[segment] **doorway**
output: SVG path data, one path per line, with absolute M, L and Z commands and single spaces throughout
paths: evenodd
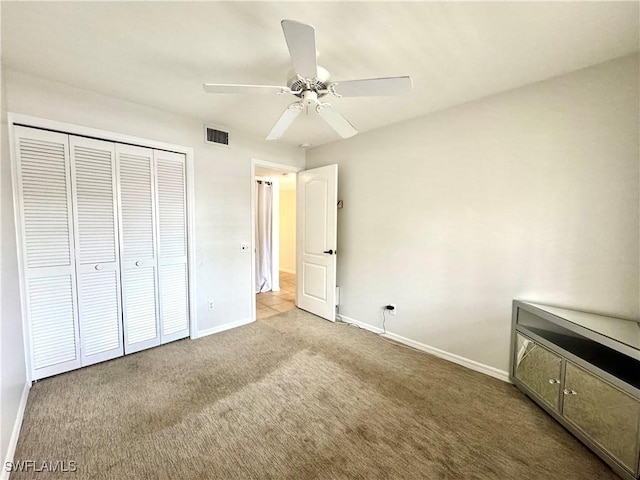
M 296 172 L 298 168 L 254 160 L 252 180 L 252 227 L 254 244 L 252 270 L 253 319 L 260 320 L 294 309 L 296 300 Z

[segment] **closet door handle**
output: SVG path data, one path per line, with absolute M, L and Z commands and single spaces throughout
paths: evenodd
M 323 252 L 323 253 L 331 255 L 335 252 L 331 249 L 329 250 L 327 250 Z

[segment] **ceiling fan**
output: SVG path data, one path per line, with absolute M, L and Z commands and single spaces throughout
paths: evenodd
M 209 93 L 246 94 L 291 94 L 299 98 L 284 111 L 267 137 L 267 141 L 279 139 L 303 110 L 311 106 L 342 138 L 349 138 L 358 132 L 347 119 L 331 107 L 330 103 L 324 103 L 319 100 L 329 93 L 337 97 L 378 96 L 393 96 L 411 92 L 412 88 L 411 78 L 407 76 L 390 77 L 331 82 L 329 71 L 317 65 L 315 38 L 315 28 L 310 25 L 291 20 L 282 20 L 281 24 L 288 47 L 293 68 L 289 75 L 287 86 L 220 84 L 207 83 L 203 85 L 205 91 Z

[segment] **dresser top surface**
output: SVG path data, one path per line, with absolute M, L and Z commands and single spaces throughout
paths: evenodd
M 549 306 L 528 302 L 521 302 L 529 305 L 572 323 L 576 325 L 624 344 L 635 349 L 640 350 L 640 322 L 612 317 L 605 316 L 556 307 Z

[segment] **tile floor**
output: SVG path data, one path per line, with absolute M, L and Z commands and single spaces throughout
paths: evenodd
M 279 313 L 288 311 L 295 308 L 296 275 L 280 271 L 280 291 L 273 291 L 256 294 L 256 319 L 263 319 Z

